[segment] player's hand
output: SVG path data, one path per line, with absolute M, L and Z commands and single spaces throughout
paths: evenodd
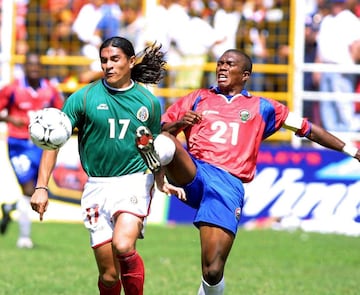
M 165 193 L 169 196 L 171 195 L 175 195 L 179 200 L 186 201 L 186 194 L 183 188 L 179 187 L 173 185 L 168 183 L 164 183 L 161 189 L 161 191 Z
M 202 118 L 201 114 L 197 113 L 198 112 L 192 111 L 191 110 L 186 112 L 181 121 L 183 122 L 181 122 L 184 126 L 188 126 L 190 125 L 192 126 L 198 123 L 202 120 Z
M 39 213 L 39 216 L 41 222 L 43 220 L 43 216 L 47 209 L 48 205 L 48 193 L 46 190 L 40 189 L 39 190 L 35 190 L 35 191 L 31 198 L 30 202 L 32 209 L 38 213 Z
M 354 158 L 360 162 L 360 150 L 358 150 L 357 153 Z
M 27 125 L 27 122 L 22 118 L 20 118 L 12 116 L 8 116 L 8 122 L 9 122 L 15 126 L 17 127 L 21 127 Z

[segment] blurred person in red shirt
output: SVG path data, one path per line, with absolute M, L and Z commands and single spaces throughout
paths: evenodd
M 2 219 L 0 225 L 0 230 L 1 234 L 5 233 L 11 219 L 10 212 L 16 209 L 19 211 L 19 238 L 16 245 L 20 248 L 33 248 L 33 243 L 30 237 L 31 231 L 31 221 L 29 215 L 31 209 L 30 204 L 30 197 L 33 193 L 37 178 L 38 170 L 42 153 L 42 149 L 34 145 L 29 136 L 28 126 L 32 117 L 37 111 L 44 108 L 53 107 L 61 109 L 63 104 L 63 96 L 50 81 L 42 77 L 42 65 L 40 59 L 40 55 L 34 52 L 28 52 L 25 58 L 24 71 L 25 75 L 4 86 L 0 91 L 0 121 L 7 122 L 8 144 L 8 152 L 10 161 L 22 191 L 22 195 L 15 204 L 2 204 Z

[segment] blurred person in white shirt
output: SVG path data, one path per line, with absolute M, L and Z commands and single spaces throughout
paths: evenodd
M 216 11 L 214 17 L 213 24 L 216 34 L 223 37 L 224 41 L 218 44 L 213 46 L 212 51 L 214 56 L 214 60 L 218 60 L 218 58 L 222 55 L 224 51 L 230 48 L 236 48 L 236 34 L 237 28 L 240 22 L 241 16 L 241 12 L 235 8 L 237 8 L 236 1 L 230 0 L 220 0 L 220 7 Z
M 176 34 L 172 35 L 177 48 L 182 65 L 190 69 L 182 69 L 177 73 L 175 81 L 175 87 L 194 89 L 202 86 L 203 83 L 204 73 L 203 67 L 208 60 L 213 46 L 223 42 L 225 38 L 223 36 L 219 36 L 210 23 L 202 17 L 202 12 L 201 7 L 196 6 L 192 6 L 190 1 L 188 9 L 188 19 L 183 15 L 183 21 L 178 25 Z M 175 20 L 175 18 L 170 18 Z
M 80 78 L 80 82 L 89 82 L 97 77 L 101 70 L 100 64 L 97 59 L 98 59 L 98 50 L 100 45 L 102 41 L 100 36 L 96 33 L 96 29 L 98 24 L 102 18 L 104 14 L 104 10 L 102 10 L 102 5 L 104 4 L 104 0 L 90 0 L 89 3 L 83 5 L 80 10 L 75 19 L 72 28 L 73 32 L 78 36 L 79 40 L 83 43 L 81 47 L 81 53 L 90 59 L 95 60 L 90 65 L 89 71 L 84 71 Z
M 316 62 L 321 63 L 347 65 L 351 66 L 355 63 L 351 51 L 351 45 L 358 40 L 360 40 L 360 21 L 357 16 L 350 11 L 347 7 L 346 0 L 329 0 L 331 13 L 325 16 L 320 25 L 317 40 L 317 49 L 318 47 Z M 325 92 L 334 92 L 334 100 L 326 100 L 320 101 L 320 113 L 322 124 L 325 129 L 336 132 L 347 131 L 358 131 L 360 127 L 359 122 L 355 114 L 355 105 L 353 101 L 340 98 L 342 93 L 351 93 L 355 92 L 356 74 L 351 73 L 333 72 L 323 72 L 319 75 L 319 90 Z

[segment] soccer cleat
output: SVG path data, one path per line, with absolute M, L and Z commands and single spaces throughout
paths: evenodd
M 141 126 L 137 128 L 136 133 L 136 145 L 138 150 L 144 161 L 148 167 L 152 172 L 156 172 L 160 170 L 161 166 L 160 159 L 154 148 L 154 141 L 153 136 L 149 128 L 148 128 L 144 126 Z
M 32 249 L 34 246 L 32 240 L 28 237 L 20 237 L 17 242 L 16 246 L 19 248 L 21 248 Z
M 2 219 L 0 223 L 0 232 L 1 234 L 5 234 L 6 231 L 11 220 L 10 213 L 12 210 L 13 205 L 4 203 L 4 204 L 1 205 L 2 217 Z

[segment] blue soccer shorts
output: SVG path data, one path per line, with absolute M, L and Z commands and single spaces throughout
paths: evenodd
M 212 224 L 231 231 L 235 235 L 236 235 L 241 215 L 242 208 L 244 204 L 244 187 L 241 180 L 226 171 L 204 162 L 193 158 L 194 163 L 197 167 L 197 172 L 193 181 L 184 187 L 184 189 L 187 195 L 187 201 L 184 202 L 197 210 L 193 221 L 194 225 L 198 227 L 201 222 Z
M 36 183 L 42 153 L 42 149 L 33 144 L 31 140 L 27 139 L 20 139 L 9 137 L 8 140 L 8 148 L 9 158 L 19 183 L 23 184 L 31 180 L 32 180 Z

